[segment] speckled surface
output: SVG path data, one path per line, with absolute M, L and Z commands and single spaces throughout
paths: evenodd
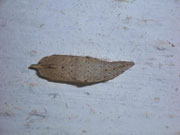
M 97 0 L 42 0 L 31 1 L 19 0 L 0 0 L 0 135 L 103 135 L 180 135 L 180 37 L 180 0 L 175 0 Z M 60 54 L 89 56 L 112 61 L 120 60 L 133 61 L 137 63 L 127 72 L 112 80 L 107 82 L 80 88 L 72 85 L 49 82 L 38 77 L 34 71 L 28 69 L 29 65 L 36 63 L 43 57 L 54 54 Z

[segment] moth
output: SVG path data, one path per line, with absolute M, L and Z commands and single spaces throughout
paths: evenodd
M 41 59 L 38 64 L 33 64 L 29 67 L 32 69 L 35 69 L 40 77 L 44 78 L 50 81 L 59 82 L 71 83 L 76 84 L 81 84 L 85 85 L 103 82 L 110 80 L 116 77 L 133 66 L 135 62 L 129 61 L 118 61 L 110 62 L 91 57 L 87 56 L 81 56 L 61 55 L 51 55 L 53 56 L 48 56 Z

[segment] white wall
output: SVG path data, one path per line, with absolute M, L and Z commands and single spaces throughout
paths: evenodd
M 180 0 L 0 0 L 0 135 L 88 135 L 180 135 L 180 28 Z M 37 63 L 41 58 L 53 54 L 62 54 L 91 56 L 112 61 L 119 60 L 131 60 L 135 62 L 135 66 L 118 77 L 108 82 L 80 88 L 72 85 L 50 82 L 38 77 L 34 71 L 28 69 L 29 65 Z

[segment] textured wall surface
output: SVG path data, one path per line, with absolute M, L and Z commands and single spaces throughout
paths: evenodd
M 180 135 L 180 0 L 0 0 L 0 135 Z M 35 71 L 28 69 L 29 65 L 37 63 L 41 58 L 53 54 L 61 54 L 91 56 L 111 61 L 120 60 L 131 60 L 135 62 L 135 66 L 118 77 L 108 82 L 85 87 L 77 87 L 72 85 L 49 82 L 37 76 Z

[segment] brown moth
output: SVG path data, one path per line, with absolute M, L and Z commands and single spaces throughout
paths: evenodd
M 104 82 L 108 80 L 112 79 L 116 77 L 134 65 L 134 62 L 122 61 L 117 61 L 111 62 L 100 60 L 99 59 L 86 56 L 80 56 L 60 55 L 51 55 L 53 56 L 48 56 L 41 59 L 38 64 L 32 65 L 29 68 L 36 69 L 39 75 L 40 76 L 50 81 L 61 82 L 74 83 L 86 85 L 87 84 L 91 84 L 100 82 Z

